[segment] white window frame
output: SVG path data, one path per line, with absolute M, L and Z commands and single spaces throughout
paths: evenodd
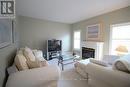
M 79 51 L 81 48 L 81 31 L 79 30 L 75 30 L 73 33 L 73 49 Z M 74 48 L 74 43 L 75 45 L 74 40 L 75 40 L 74 33 L 76 32 L 80 32 L 80 47 L 78 48 Z
M 120 26 L 130 25 L 130 22 L 126 22 L 128 23 L 122 23 L 110 25 L 110 32 L 109 36 L 110 34 L 109 38 L 110 36 L 109 41 L 109 55 L 111 55 L 112 43 L 112 31 L 113 27 Z

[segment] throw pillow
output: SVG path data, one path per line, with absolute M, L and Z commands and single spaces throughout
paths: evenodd
M 40 61 L 36 59 L 37 60 L 33 61 L 27 60 L 27 63 L 30 69 L 34 68 L 38 68 L 42 66 Z
M 28 61 L 35 61 L 35 57 L 31 49 L 27 47 L 26 46 L 23 53 Z
M 44 60 L 42 51 L 38 50 L 33 50 L 33 53 L 37 59 L 38 58 L 40 61 L 44 61 L 45 59 Z
M 18 70 L 22 71 L 20 70 L 24 70 L 28 69 L 28 66 L 26 62 L 26 58 L 21 54 L 17 54 L 14 61 L 15 61 L 15 64 L 18 69 Z
M 113 65 L 113 69 L 115 69 L 126 72 L 130 73 L 130 54 L 129 54 L 127 55 L 126 55 L 122 57 L 121 58 L 116 60 Z
M 127 68 L 122 62 L 118 61 L 115 63 L 115 65 L 117 70 L 124 71 L 125 72 L 129 72 L 129 70 Z

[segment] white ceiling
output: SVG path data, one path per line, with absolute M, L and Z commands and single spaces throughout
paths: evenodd
M 18 14 L 19 15 L 32 17 L 42 19 L 54 21 L 58 22 L 69 23 L 74 23 L 83 20 L 105 13 L 121 8 L 125 7 L 130 5 L 130 0 L 16 0 L 16 11 Z

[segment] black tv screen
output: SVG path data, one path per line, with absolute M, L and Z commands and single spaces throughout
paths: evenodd
M 62 41 L 60 40 L 48 40 L 48 52 L 55 51 L 61 51 L 62 49 Z

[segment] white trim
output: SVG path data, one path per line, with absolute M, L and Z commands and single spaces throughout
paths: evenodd
M 6 47 L 7 46 L 11 44 L 11 42 L 5 42 L 0 44 L 0 48 Z
M 6 26 L 8 29 L 7 28 L 8 32 L 5 32 L 10 34 L 8 35 L 6 36 L 10 39 L 4 42 L 1 42 L 0 45 L 0 49 L 10 45 L 13 43 L 13 31 L 14 33 L 13 29 L 12 25 L 13 27 L 12 22 L 12 20 L 10 19 L 5 20 L 3 21 L 2 19 L 1 23 L 7 23 L 7 24 L 3 26 Z
M 127 22 L 125 23 L 114 24 L 110 26 L 114 27 L 119 26 L 130 25 L 130 22 Z
M 110 29 L 109 38 L 109 55 L 111 55 L 112 43 L 112 33 L 113 25 L 110 25 Z

